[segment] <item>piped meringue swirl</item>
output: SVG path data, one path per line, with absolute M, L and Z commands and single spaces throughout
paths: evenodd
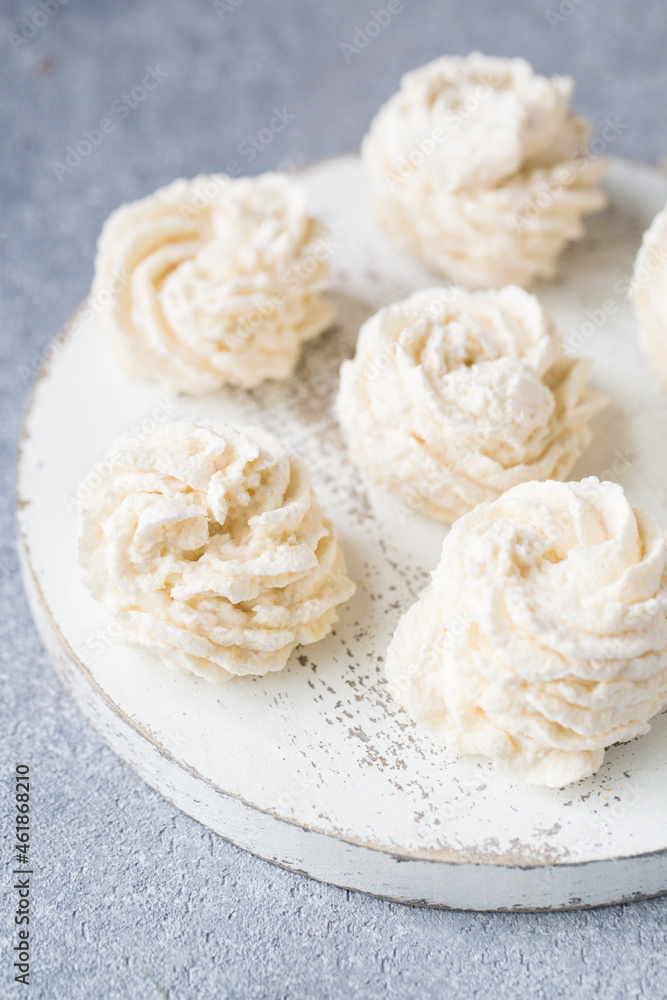
M 455 752 L 489 756 L 509 777 L 558 788 L 594 773 L 602 764 L 605 748 L 649 732 L 648 720 L 667 704 L 667 577 L 664 533 L 652 515 L 630 506 L 620 485 L 590 478 L 577 483 L 533 482 L 512 488 L 494 503 L 483 504 L 457 522 L 447 536 L 432 582 L 398 625 L 387 656 L 386 671 L 393 696 L 414 720 L 436 729 Z
M 557 272 L 557 259 L 567 242 L 583 236 L 582 215 L 603 209 L 608 199 L 596 185 L 605 168 L 603 161 L 587 152 L 590 125 L 569 111 L 574 81 L 565 77 L 546 78 L 535 74 L 526 60 L 491 58 L 474 52 L 467 57 L 442 57 L 403 76 L 400 89 L 377 113 L 362 144 L 362 155 L 373 184 L 375 209 L 380 224 L 391 237 L 417 255 L 433 270 L 469 287 L 498 287 L 511 283 L 527 286 L 535 277 L 551 277 Z
M 337 412 L 353 459 L 374 481 L 410 507 L 449 523 L 481 502 L 495 499 L 505 490 L 524 481 L 565 477 L 591 439 L 590 418 L 605 404 L 606 398 L 586 385 L 591 362 L 564 357 L 557 332 L 535 297 L 517 287 L 510 286 L 498 291 L 468 292 L 456 287 L 426 289 L 378 312 L 361 327 L 354 360 L 343 362 Z
M 269 378 L 284 379 L 294 371 L 302 345 L 332 324 L 334 308 L 320 295 L 329 285 L 328 258 L 331 252 L 323 225 L 308 216 L 305 192 L 284 175 L 274 173 L 252 178 L 233 179 L 223 174 L 178 180 L 143 199 L 120 207 L 106 221 L 99 240 L 92 294 L 94 301 L 104 304 L 100 316 L 126 369 L 134 375 L 159 381 L 178 391 L 200 396 L 227 384 L 251 388 Z
M 80 502 L 79 557 L 89 591 L 117 618 L 120 641 L 157 653 L 170 668 L 220 682 L 236 675 L 263 674 L 282 669 L 295 645 L 315 642 L 327 634 L 337 619 L 336 607 L 354 593 L 335 531 L 320 509 L 304 463 L 267 434 L 254 428 L 240 429 L 207 421 L 195 424 L 179 421 L 160 425 L 140 438 L 119 438 L 98 468 Z

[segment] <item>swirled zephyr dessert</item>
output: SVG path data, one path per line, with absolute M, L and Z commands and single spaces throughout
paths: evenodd
M 587 151 L 591 128 L 568 110 L 574 85 L 570 78 L 538 76 L 524 59 L 489 58 L 475 52 L 466 58 L 444 56 L 403 76 L 400 89 L 378 112 L 362 145 L 362 154 L 373 184 L 376 213 L 385 232 L 419 256 L 433 270 L 472 287 L 498 287 L 510 283 L 526 285 L 536 277 L 552 277 L 557 271 L 557 259 L 567 242 L 583 236 L 582 215 L 603 209 L 607 198 L 597 186 L 605 164 Z
M 262 674 L 282 669 L 295 645 L 316 642 L 329 632 L 337 617 L 335 608 L 354 592 L 334 530 L 317 503 L 305 465 L 267 434 L 252 428 L 240 429 L 208 422 L 194 424 L 181 421 L 160 425 L 143 437 L 119 438 L 80 494 L 79 555 L 88 588 L 119 621 L 119 640 L 157 653 L 170 668 L 220 682 L 235 675 Z
M 651 364 L 655 376 L 663 389 L 667 389 L 667 207 L 657 215 L 644 235 L 643 242 L 636 259 L 630 291 L 639 327 L 639 337 L 640 343 Z
M 159 381 L 176 390 L 199 396 L 227 384 L 250 388 L 269 378 L 284 379 L 294 371 L 303 343 L 326 329 L 333 320 L 333 308 L 320 294 L 329 286 L 327 259 L 331 253 L 324 228 L 308 215 L 303 189 L 279 173 L 236 179 L 221 174 L 178 180 L 142 200 L 122 206 L 109 217 L 99 239 L 92 298 L 128 372 Z
M 361 327 L 355 359 L 343 363 L 337 413 L 354 460 L 377 483 L 410 507 L 449 523 L 481 502 L 495 499 L 505 490 L 521 482 L 565 477 L 592 437 L 588 419 L 606 403 L 605 396 L 586 387 L 590 361 L 565 358 L 557 333 L 535 297 L 513 285 L 498 291 L 468 292 L 458 288 L 433 288 L 418 292 L 405 300 L 380 310 Z
M 441 559 L 430 585 L 398 624 L 387 658 L 386 670 L 391 692 L 413 719 L 440 731 L 449 747 L 464 754 L 485 754 L 512 777 L 556 788 L 594 773 L 603 761 L 605 748 L 649 731 L 648 721 L 667 703 L 667 577 L 664 533 L 653 516 L 629 505 L 620 485 L 589 478 L 579 483 L 533 482 L 513 488 L 492 504 L 482 504 L 455 524 L 443 544 Z

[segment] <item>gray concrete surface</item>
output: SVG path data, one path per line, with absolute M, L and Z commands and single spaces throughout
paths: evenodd
M 112 755 L 74 709 L 48 664 L 33 629 L 18 578 L 12 506 L 13 453 L 29 382 L 43 350 L 90 284 L 95 237 L 106 214 L 122 200 L 138 197 L 178 175 L 218 170 L 235 158 L 251 173 L 356 148 L 372 112 L 395 88 L 401 72 L 446 51 L 526 55 L 542 72 L 571 72 L 578 80 L 576 106 L 601 126 L 608 115 L 628 123 L 612 152 L 656 162 L 667 153 L 667 5 L 655 0 L 504 0 L 402 0 L 402 11 L 364 48 L 346 57 L 341 48 L 386 0 L 280 0 L 70 0 L 68 4 L 29 2 L 0 2 L 0 297 L 0 455 L 2 486 L 0 505 L 0 809 L 3 857 L 0 914 L 0 998 L 20 996 L 26 987 L 12 982 L 13 896 L 9 874 L 13 840 L 9 803 L 14 763 L 27 760 L 33 775 L 33 952 L 31 997 L 41 1000 L 206 1000 L 210 998 L 351 998 L 536 997 L 661 998 L 667 996 L 667 899 L 590 912 L 532 915 L 482 915 L 412 909 L 320 885 L 248 856 L 172 809 Z M 268 123 L 274 106 L 288 109 L 294 120 L 249 162 L 241 143 Z M 114 127 L 70 172 L 53 166 L 106 116 Z M 134 108 L 117 109 L 151 68 L 161 80 Z

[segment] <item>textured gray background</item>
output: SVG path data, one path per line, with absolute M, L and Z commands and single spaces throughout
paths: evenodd
M 0 811 L 5 860 L 11 854 L 10 776 L 17 761 L 29 761 L 33 775 L 34 901 L 32 997 L 52 1000 L 266 998 L 593 997 L 667 997 L 667 899 L 578 914 L 481 915 L 413 909 L 323 886 L 250 857 L 171 808 L 112 755 L 77 713 L 51 671 L 30 621 L 17 572 L 12 503 L 13 455 L 28 386 L 41 352 L 90 285 L 95 240 L 104 217 L 121 201 L 138 197 L 179 175 L 218 170 L 234 158 L 250 173 L 301 162 L 355 148 L 374 109 L 396 88 L 400 73 L 443 52 L 483 51 L 528 57 L 541 72 L 569 72 L 578 79 L 576 106 L 601 126 L 608 115 L 627 123 L 612 152 L 657 163 L 667 152 L 667 6 L 655 0 L 565 0 L 574 12 L 552 28 L 545 15 L 563 0 L 475 2 L 464 0 L 403 0 L 403 11 L 348 64 L 340 48 L 384 1 L 243 0 L 221 18 L 208 0 L 70 0 L 26 45 L 11 39 L 39 9 L 38 2 L 0 2 L 0 142 L 2 149 L 0 228 L 0 455 L 2 486 L 0 509 Z M 11 982 L 12 894 L 5 873 L 0 910 L 0 998 L 18 996 L 24 988 Z M 106 116 L 115 130 L 60 181 L 52 165 Z M 276 105 L 296 117 L 250 164 L 238 149 L 243 140 L 267 124 Z M 168 76 L 121 122 L 110 109 L 155 66 Z

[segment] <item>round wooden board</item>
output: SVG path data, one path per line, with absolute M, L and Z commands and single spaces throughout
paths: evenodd
M 510 785 L 483 759 L 458 759 L 416 727 L 388 696 L 382 660 L 399 617 L 416 598 L 436 564 L 446 529 L 371 489 L 347 460 L 332 409 L 340 361 L 353 353 L 359 323 L 380 306 L 436 282 L 432 275 L 390 247 L 369 216 L 369 189 L 357 156 L 348 156 L 315 165 L 302 173 L 313 211 L 330 225 L 338 326 L 308 346 L 294 378 L 249 392 L 226 390 L 197 401 L 127 378 L 112 355 L 96 321 L 73 321 L 53 345 L 33 394 L 25 424 L 18 469 L 18 517 L 25 583 L 37 625 L 59 675 L 85 715 L 117 753 L 167 799 L 211 829 L 257 855 L 324 881 L 400 901 L 463 909 L 553 909 L 604 904 L 667 892 L 667 716 L 657 717 L 650 735 L 610 750 L 597 776 L 559 791 Z M 265 427 L 306 458 L 322 505 L 336 521 L 358 591 L 327 640 L 296 650 L 284 672 L 216 686 L 171 672 L 149 654 L 115 645 L 113 622 L 82 586 L 75 551 L 77 489 L 85 489 L 88 472 L 118 434 L 166 420 L 204 417 Z M 592 382 L 614 401 L 596 420 L 594 443 L 575 468 L 572 479 L 592 474 L 621 481 L 633 504 L 648 507 L 667 525 L 667 464 L 664 457 L 667 397 L 659 392 L 636 345 L 635 326 L 624 294 L 642 233 L 667 197 L 667 180 L 651 168 L 615 159 L 605 180 L 613 201 L 609 212 L 589 220 L 587 237 L 567 252 L 559 281 L 534 288 L 563 329 L 566 344 L 596 359 Z

